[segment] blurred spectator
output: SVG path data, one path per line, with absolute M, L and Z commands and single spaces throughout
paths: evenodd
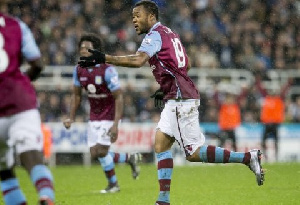
M 52 131 L 49 126 L 42 122 L 41 124 L 43 137 L 43 151 L 45 163 L 48 164 L 51 156 L 52 154 Z
M 297 96 L 295 100 L 295 102 L 291 103 L 288 108 L 288 112 L 287 115 L 289 119 L 293 122 L 300 123 L 300 96 Z
M 261 76 L 257 75 L 255 80 L 255 85 L 261 94 L 263 99 L 261 106 L 261 115 L 260 119 L 264 126 L 264 132 L 262 138 L 262 148 L 265 155 L 267 159 L 267 155 L 266 150 L 267 152 L 266 141 L 269 138 L 274 139 L 275 149 L 275 159 L 278 160 L 278 153 L 279 149 L 278 146 L 279 136 L 279 132 L 278 132 L 280 124 L 284 122 L 285 114 L 285 99 L 288 90 L 291 85 L 292 81 L 288 81 L 283 87 L 279 89 L 275 89 L 268 91 L 263 86 L 261 80 Z
M 122 121 L 129 122 L 135 122 L 138 120 L 136 119 L 138 115 L 136 107 L 136 105 L 134 104 L 132 96 L 128 94 L 128 92 L 127 91 L 124 97 L 124 103 L 125 107 L 123 115 Z
M 202 68 L 226 68 L 249 69 L 253 71 L 300 69 L 300 37 L 299 33 L 300 17 L 300 3 L 296 0 L 277 0 L 271 1 L 251 0 L 194 0 L 190 1 L 176 0 L 169 3 L 165 0 L 155 0 L 161 8 L 161 22 L 168 21 L 172 26 L 181 36 L 189 55 L 192 66 Z M 79 38 L 83 32 L 96 32 L 106 43 L 105 48 L 110 54 L 134 53 L 143 36 L 137 36 L 132 26 L 131 7 L 137 1 L 107 0 L 67 0 L 63 1 L 55 0 L 50 1 L 40 0 L 15 0 L 9 2 L 9 9 L 13 15 L 17 16 L 28 23 L 34 34 L 40 47 L 45 65 L 73 65 L 78 57 L 75 52 Z M 124 88 L 126 94 L 124 118 L 125 121 L 136 122 L 141 120 L 150 121 L 155 121 L 157 114 L 152 108 L 151 102 L 147 101 L 152 92 L 151 89 L 137 90 L 129 86 Z M 67 112 L 65 104 L 69 101 L 69 93 L 38 91 L 41 115 L 44 121 L 57 121 Z M 259 95 L 254 86 L 249 92 L 247 98 L 240 101 L 242 122 L 259 122 Z M 207 90 L 201 90 L 200 122 L 217 122 L 217 107 Z M 85 97 L 78 113 L 78 121 L 85 121 L 89 112 L 89 107 Z M 297 113 L 298 101 L 293 101 L 288 108 L 291 122 L 299 122 Z M 300 79 L 295 79 L 294 85 L 300 85 Z
M 216 89 L 214 96 L 215 101 L 219 109 L 218 114 L 218 124 L 220 131 L 218 136 L 219 138 L 219 146 L 223 148 L 227 139 L 231 140 L 232 150 L 237 151 L 236 136 L 236 129 L 240 126 L 242 117 L 241 116 L 241 102 L 246 98 L 249 91 L 248 87 L 244 87 L 242 91 L 237 95 L 228 91 L 223 94 L 225 95 L 221 95 L 219 91 Z
M 187 50 L 194 46 L 199 47 L 199 44 L 208 46 L 209 50 L 204 46 L 209 55 L 204 60 L 211 59 L 203 64 L 198 61 L 195 65 L 209 67 L 219 67 L 226 68 L 230 67 L 243 68 L 244 58 L 241 63 L 241 56 L 247 56 L 246 52 L 252 52 L 260 61 L 256 67 L 263 69 L 284 69 L 297 67 L 300 40 L 299 33 L 299 1 L 293 0 L 262 1 L 258 0 L 249 1 L 235 0 L 224 1 L 220 0 L 209 1 L 205 0 L 198 0 L 188 1 L 176 0 L 171 4 L 164 0 L 155 0 L 161 8 L 162 21 L 169 21 L 176 32 L 180 34 Z M 74 0 L 58 1 L 28 0 L 24 1 L 17 0 L 9 2 L 9 10 L 24 21 L 29 24 L 45 56 L 44 60 L 47 65 L 72 65 L 76 58 L 75 53 L 76 43 L 82 31 L 94 32 L 99 34 L 103 39 L 109 52 L 118 53 L 134 51 L 137 43 L 141 42 L 141 37 L 135 36 L 132 27 L 127 25 L 131 23 L 131 7 L 137 1 L 107 0 Z M 190 61 L 194 63 L 197 59 L 198 55 L 194 55 Z M 278 56 L 278 52 L 284 54 Z
M 211 69 L 216 68 L 220 65 L 219 64 L 215 53 L 211 51 L 209 45 L 204 43 L 200 45 L 199 51 L 196 51 L 195 56 L 193 56 L 195 59 L 195 66 L 199 68 L 207 68 Z

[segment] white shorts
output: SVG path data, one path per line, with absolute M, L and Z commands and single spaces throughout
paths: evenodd
M 176 101 L 174 100 L 168 100 L 161 114 L 160 122 L 159 120 L 158 124 L 157 129 L 170 136 L 175 138 L 178 143 L 183 151 L 185 152 L 186 156 L 192 155 L 196 150 L 198 148 L 204 144 L 205 138 L 203 134 L 200 129 L 199 122 L 199 115 L 198 108 L 200 104 L 200 100 L 194 99 L 189 99 L 187 100 Z
M 110 146 L 111 144 L 111 139 L 109 135 L 107 134 L 109 130 L 112 126 L 114 122 L 112 121 L 104 120 L 102 121 L 89 121 L 88 124 L 87 134 L 88 138 L 87 143 L 88 141 L 88 146 L 91 147 L 95 146 L 97 144 L 105 145 Z
M 1 140 L 6 140 L 9 149 L 7 153 L 7 163 L 10 168 L 14 162 L 14 149 L 17 154 L 19 154 L 27 151 L 34 150 L 42 151 L 43 147 L 43 140 L 41 128 L 41 121 L 39 112 L 36 108 L 31 110 L 25 111 L 8 117 L 4 117 L 0 118 L 0 136 Z

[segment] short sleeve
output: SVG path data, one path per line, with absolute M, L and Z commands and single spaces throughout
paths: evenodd
M 80 83 L 78 77 L 77 70 L 77 66 L 75 66 L 73 70 L 73 85 L 79 87 L 80 87 Z
M 144 38 L 140 47 L 138 50 L 140 52 L 144 52 L 148 54 L 150 58 L 154 55 L 161 50 L 162 44 L 161 35 L 156 31 L 151 31 L 151 32 L 147 34 Z
M 117 90 L 120 89 L 120 84 L 119 80 L 118 73 L 115 67 L 111 66 L 107 68 L 105 72 L 105 80 L 107 84 L 110 91 L 112 91 L 112 92 Z
M 23 22 L 20 19 L 19 21 L 20 26 L 22 33 L 22 55 L 29 61 L 37 59 L 41 57 L 41 55 L 40 51 L 38 47 L 31 31 L 27 25 Z

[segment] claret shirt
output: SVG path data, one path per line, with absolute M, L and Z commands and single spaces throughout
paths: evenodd
M 40 51 L 28 26 L 20 20 L 0 13 L 0 117 L 8 116 L 28 110 L 37 108 L 37 99 L 35 90 L 27 76 L 21 72 L 20 68 L 22 56 L 28 61 L 39 59 L 41 56 Z
M 199 93 L 195 85 L 187 74 L 188 58 L 185 49 L 182 44 L 178 35 L 169 28 L 163 25 L 158 21 L 149 31 L 144 38 L 138 51 L 146 53 L 150 57 L 149 61 L 150 67 L 156 80 L 165 94 L 165 100 L 172 99 L 199 99 Z

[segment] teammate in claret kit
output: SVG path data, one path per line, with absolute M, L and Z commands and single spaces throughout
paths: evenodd
M 85 68 L 80 66 L 76 66 L 73 73 L 74 84 L 73 87 L 69 118 L 63 121 L 65 127 L 69 129 L 75 120 L 76 114 L 76 110 L 80 107 L 82 96 L 82 89 L 86 90 L 90 106 L 90 119 L 88 123 L 88 144 L 92 158 L 99 160 L 108 181 L 108 186 L 104 189 L 99 192 L 101 193 L 115 193 L 120 191 L 120 189 L 115 171 L 115 163 L 126 163 L 131 166 L 133 179 L 136 179 L 139 175 L 140 169 L 137 164 L 141 159 L 141 154 L 137 153 L 123 153 L 111 152 L 109 151 L 111 144 L 117 141 L 118 137 L 118 129 L 123 111 L 123 96 L 118 77 L 118 74 L 115 67 L 105 63 L 101 63 Z M 95 34 L 87 34 L 82 36 L 79 42 L 79 52 L 81 56 L 91 56 L 87 49 L 96 49 L 101 50 L 101 40 Z
M 0 0 L 0 96 L 0 169 L 1 187 L 4 203 L 8 205 L 23 205 L 27 204 L 26 198 L 20 188 L 19 182 L 14 172 L 15 158 L 15 154 L 19 155 L 21 163 L 29 175 L 31 180 L 39 195 L 39 204 L 46 205 L 54 204 L 55 199 L 53 178 L 51 172 L 43 163 L 43 139 L 42 135 L 40 114 L 37 108 L 37 99 L 35 90 L 30 81 L 36 80 L 43 69 L 41 61 L 41 53 L 30 30 L 26 24 L 20 20 L 7 15 L 2 12 L 7 3 L 3 0 Z M 26 59 L 30 66 L 26 73 L 22 73 L 20 69 L 22 56 Z
M 200 105 L 199 92 L 187 73 L 190 68 L 188 57 L 178 35 L 169 28 L 163 25 L 158 21 L 159 17 L 158 7 L 153 1 L 140 1 L 135 4 L 132 12 L 133 16 L 133 22 L 137 35 L 146 34 L 140 47 L 134 55 L 114 56 L 106 54 L 98 50 L 88 50 L 93 54 L 89 57 L 81 56 L 79 63 L 82 67 L 93 66 L 100 63 L 109 63 L 117 66 L 132 67 L 138 68 L 149 62 L 151 70 L 163 93 L 165 105 L 161 113 L 160 121 L 158 123 L 155 138 L 155 143 L 154 148 L 156 153 L 158 178 L 160 189 L 158 197 L 155 204 L 162 205 L 170 204 L 170 194 L 171 180 L 173 168 L 173 159 L 171 149 L 174 142 L 177 141 L 184 152 L 188 161 L 195 162 L 218 163 L 238 163 L 245 164 L 255 173 L 257 184 L 262 186 L 264 179 L 264 173 L 261 166 L 261 151 L 256 149 L 248 152 L 234 152 L 222 148 L 204 144 L 205 138 L 200 129 L 198 117 L 198 106 Z

